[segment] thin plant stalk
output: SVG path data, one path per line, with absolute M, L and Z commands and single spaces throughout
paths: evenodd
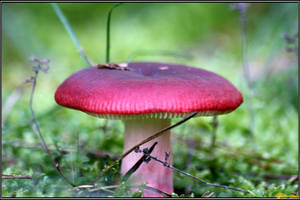
M 88 57 L 84 51 L 82 47 L 79 42 L 79 41 L 74 32 L 70 24 L 65 16 L 59 7 L 56 3 L 50 3 L 50 4 L 59 18 L 60 20 L 63 24 L 68 33 L 72 40 L 74 44 L 77 49 L 77 50 L 81 56 L 82 60 L 84 61 L 87 66 L 92 66 L 93 64 L 93 63 Z
M 111 17 L 113 9 L 114 9 L 122 4 L 123 3 L 118 3 L 114 5 L 110 10 L 108 14 L 107 21 L 107 25 L 106 40 L 106 63 L 109 63 L 110 61 L 110 25 Z
M 37 134 L 37 135 L 40 139 L 41 143 L 41 145 L 49 157 L 52 163 L 55 167 L 58 172 L 67 183 L 74 187 L 75 185 L 67 178 L 66 178 L 61 169 L 59 163 L 57 163 L 50 152 L 50 151 L 42 135 L 37 118 L 35 112 L 33 108 L 33 103 L 34 95 L 36 87 L 37 78 L 40 70 L 45 72 L 49 69 L 47 68 L 43 69 L 42 66 L 41 68 L 42 62 L 36 59 L 34 61 L 38 62 L 38 66 L 33 67 L 33 69 L 34 73 L 36 74 L 25 82 L 32 82 L 32 89 L 31 91 L 29 104 L 30 110 L 32 117 L 31 123 L 33 132 Z
M 1 177 L 3 179 L 32 179 L 32 176 L 30 175 L 20 175 L 12 174 L 8 175 L 2 174 Z

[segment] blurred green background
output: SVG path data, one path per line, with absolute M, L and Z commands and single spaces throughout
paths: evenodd
M 285 50 L 298 45 L 298 37 L 288 43 L 284 33 L 292 37 L 298 33 L 298 3 L 248 3 L 246 26 L 248 42 L 247 51 L 248 83 L 243 68 L 242 35 L 239 10 L 233 10 L 231 3 L 126 3 L 114 10 L 111 25 L 111 62 L 142 61 L 151 61 L 177 63 L 199 67 L 218 73 L 232 82 L 244 95 L 244 102 L 235 112 L 218 117 L 218 124 L 215 135 L 211 117 L 194 118 L 173 130 L 172 139 L 175 167 L 192 174 L 207 181 L 251 190 L 252 194 L 245 194 L 228 190 L 206 186 L 190 178 L 174 173 L 175 196 L 196 197 L 211 195 L 215 197 L 236 197 L 255 196 L 274 197 L 279 192 L 295 196 L 298 186 L 295 176 L 298 172 L 298 60 L 296 52 Z M 75 184 L 86 184 L 93 180 L 105 166 L 113 162 L 122 152 L 124 127 L 120 121 L 98 119 L 81 112 L 60 107 L 54 100 L 54 93 L 59 84 L 74 72 L 86 67 L 64 27 L 49 3 L 4 3 L 2 9 L 2 168 L 3 174 L 31 175 L 33 179 L 2 179 L 2 195 L 6 197 L 77 196 L 130 196 L 125 184 L 114 190 L 92 192 L 88 190 L 75 190 L 63 181 L 39 145 L 39 140 L 32 131 L 30 124 L 31 114 L 29 109 L 30 83 L 24 84 L 23 90 L 15 90 L 22 85 L 24 79 L 33 76 L 31 68 L 34 64 L 29 59 L 31 55 L 40 58 L 50 59 L 50 68 L 48 73 L 39 73 L 33 105 L 44 137 L 56 160 L 60 162 L 64 172 Z M 67 18 L 86 53 L 94 63 L 105 63 L 107 13 L 113 7 L 114 3 L 58 3 Z M 119 168 L 115 168 L 98 182 L 98 187 L 119 184 Z M 11 109 L 7 109 L 9 96 L 16 91 L 16 102 Z M 211 146 L 214 137 L 215 145 Z

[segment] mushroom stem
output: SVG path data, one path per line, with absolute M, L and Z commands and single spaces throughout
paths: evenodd
M 153 187 L 170 194 L 173 192 L 173 174 L 172 170 L 159 163 L 152 160 L 148 163 L 142 163 L 138 169 L 132 175 L 129 180 L 133 184 L 141 184 L 147 181 L 147 186 Z M 145 139 L 151 136 L 156 132 L 170 125 L 170 119 L 136 119 L 134 120 L 124 120 L 125 127 L 124 152 L 125 152 L 133 146 Z M 170 132 L 166 132 L 166 133 L 140 146 L 140 149 L 149 148 L 154 142 L 158 142 L 158 143 L 152 152 L 151 155 L 161 160 L 165 160 L 165 152 L 170 154 L 168 162 L 172 165 L 172 147 L 170 141 Z M 121 171 L 123 175 L 144 155 L 140 153 L 132 152 L 122 160 Z M 147 190 L 143 190 L 143 197 L 163 197 L 161 194 Z

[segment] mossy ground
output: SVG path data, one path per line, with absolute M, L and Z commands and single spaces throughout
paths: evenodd
M 241 35 L 238 11 L 230 10 L 230 4 L 223 3 L 169 4 L 126 4 L 114 10 L 112 21 L 112 50 L 111 61 L 116 62 L 124 62 L 128 58 L 145 49 L 148 53 L 134 57 L 135 61 L 154 61 L 180 63 L 204 68 L 217 73 L 230 80 L 243 94 L 244 102 L 238 109 L 227 115 L 219 116 L 214 147 L 211 146 L 213 132 L 212 117 L 195 118 L 172 130 L 172 140 L 174 155 L 174 166 L 209 182 L 236 187 L 251 191 L 251 195 L 204 185 L 190 178 L 174 172 L 175 197 L 197 197 L 210 195 L 214 197 L 274 197 L 280 193 L 287 195 L 297 195 L 298 182 L 294 177 L 298 172 L 298 71 L 296 54 L 285 50 L 288 45 L 282 36 L 285 32 L 290 35 L 297 33 L 298 19 L 297 4 L 287 3 L 250 4 L 247 13 L 248 61 L 250 72 L 251 88 L 247 86 L 244 75 L 241 48 Z M 81 112 L 60 107 L 54 101 L 54 93 L 59 84 L 72 73 L 85 67 L 69 37 L 51 7 L 45 3 L 25 4 L 3 4 L 2 99 L 2 110 L 9 96 L 24 79 L 32 76 L 30 56 L 50 59 L 50 69 L 48 73 L 41 73 L 38 78 L 34 106 L 42 133 L 57 162 L 59 162 L 65 175 L 77 185 L 84 185 L 95 179 L 104 168 L 112 163 L 122 153 L 123 143 L 123 126 L 121 121 L 98 119 Z M 27 83 L 23 92 L 2 126 L 2 174 L 32 175 L 32 179 L 2 179 L 2 197 L 95 197 L 118 196 L 140 196 L 140 192 L 131 195 L 126 184 L 122 184 L 118 187 L 93 192 L 88 189 L 75 190 L 62 179 L 39 144 L 39 140 L 31 129 L 30 120 L 29 97 L 31 90 L 31 84 Z M 65 13 L 87 54 L 98 63 L 104 63 L 105 53 L 105 32 L 106 14 L 113 4 L 69 4 L 59 4 Z M 120 184 L 120 170 L 118 166 L 111 170 L 96 183 L 98 187 Z M 165 56 L 166 49 L 173 56 Z M 181 119 L 174 119 L 173 124 Z M 184 57 L 187 53 L 190 57 Z

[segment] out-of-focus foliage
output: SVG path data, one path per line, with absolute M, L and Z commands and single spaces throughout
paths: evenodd
M 192 174 L 206 181 L 250 190 L 253 194 L 245 194 L 207 186 L 174 172 L 175 196 L 198 197 L 211 192 L 214 197 L 274 197 L 279 193 L 294 196 L 299 184 L 291 176 L 298 173 L 298 78 L 297 57 L 295 53 L 286 51 L 287 43 L 283 37 L 284 33 L 291 35 L 296 34 L 298 29 L 298 5 L 294 3 L 268 3 L 250 4 L 247 10 L 247 29 L 248 43 L 247 54 L 250 71 L 250 90 L 244 77 L 241 46 L 242 34 L 240 27 L 240 16 L 238 10 L 232 10 L 229 3 L 125 3 L 113 11 L 111 29 L 111 62 L 124 62 L 130 59 L 134 61 L 153 61 L 179 63 L 204 68 L 217 73 L 228 79 L 243 93 L 244 103 L 232 113 L 218 118 L 216 141 L 214 148 L 210 146 L 213 129 L 211 117 L 194 118 L 173 130 L 172 139 L 175 167 Z M 122 153 L 123 143 L 123 126 L 121 121 L 98 119 L 77 111 L 60 107 L 54 102 L 54 93 L 59 84 L 71 74 L 85 67 L 72 41 L 50 5 L 46 3 L 12 3 L 3 5 L 2 14 L 2 64 L 2 109 L 9 96 L 24 80 L 32 75 L 30 56 L 50 59 L 50 71 L 39 75 L 34 102 L 34 106 L 41 130 L 50 149 L 66 175 L 77 185 L 87 184 L 98 176 L 101 170 L 112 163 Z M 87 189 L 76 190 L 62 180 L 39 144 L 39 140 L 32 131 L 30 124 L 29 96 L 32 84 L 27 83 L 24 90 L 2 126 L 2 166 L 3 174 L 15 174 L 32 175 L 32 179 L 4 179 L 2 183 L 2 196 L 31 197 L 68 197 L 140 196 L 140 192 L 131 195 L 126 184 L 121 184 L 119 167 L 114 168 L 97 182 L 98 187 L 120 184 L 122 186 L 92 192 Z M 105 63 L 106 27 L 106 16 L 113 3 L 58 3 L 60 7 L 68 19 L 87 54 L 95 63 Z M 254 126 L 249 128 L 250 112 L 254 113 Z M 174 56 L 166 55 L 167 51 Z M 251 103 L 252 109 L 248 110 Z

